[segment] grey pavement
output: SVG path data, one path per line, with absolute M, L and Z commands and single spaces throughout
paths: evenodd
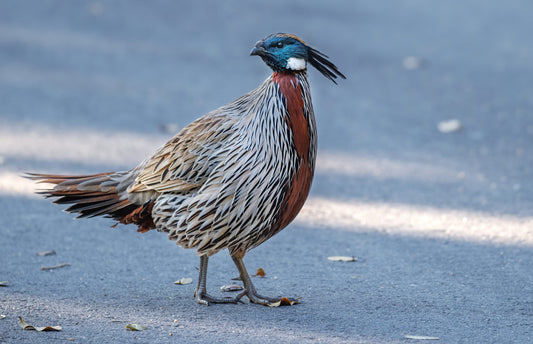
M 0 279 L 9 283 L 0 292 L 0 343 L 404 343 L 407 335 L 439 337 L 439 343 L 531 343 L 533 336 L 533 46 L 531 42 L 533 3 L 529 1 L 256 1 L 35 1 L 1 0 L 0 5 Z M 91 173 L 132 168 L 178 130 L 203 114 L 234 99 L 259 85 L 270 73 L 260 58 L 247 56 L 255 41 L 273 32 L 292 32 L 330 56 L 348 78 L 336 86 L 311 69 L 310 80 L 319 132 L 319 154 L 316 177 L 308 202 L 294 224 L 244 257 L 250 272 L 263 267 L 267 276 L 253 279 L 261 293 L 302 297 L 300 305 L 272 308 L 249 304 L 200 306 L 192 299 L 199 261 L 194 252 L 177 247 L 161 233 L 138 234 L 133 226 L 113 226 L 111 219 L 77 220 L 34 194 L 35 185 L 19 176 L 26 171 L 58 173 Z M 215 293 L 238 275 L 226 252 L 221 252 L 209 261 L 208 288 Z M 61 325 L 61 332 L 23 331 L 17 323 L 19 317 L 36 326 Z M 440 132 L 438 123 L 456 119 L 462 128 L 449 133 Z M 334 255 L 355 256 L 356 262 L 331 262 L 327 258 Z M 128 322 L 147 326 L 145 332 L 126 331 Z M 183 277 L 194 278 L 193 284 L 179 286 L 172 283 Z M 72 265 L 43 272 L 41 266 Z M 36 256 L 44 250 L 55 250 L 55 256 Z

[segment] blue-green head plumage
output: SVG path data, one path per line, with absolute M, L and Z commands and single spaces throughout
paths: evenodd
M 272 34 L 261 40 L 256 43 L 250 54 L 260 56 L 267 65 L 275 72 L 305 70 L 308 63 L 312 65 L 326 77 L 334 82 L 337 77 L 346 78 L 331 61 L 329 61 L 326 55 L 309 46 L 301 39 L 295 35 L 283 33 L 276 34 Z

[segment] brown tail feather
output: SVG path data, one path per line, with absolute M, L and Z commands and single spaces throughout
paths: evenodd
M 40 174 L 27 173 L 26 177 L 41 183 L 56 184 L 53 188 L 39 190 L 38 193 L 45 195 L 46 198 L 56 198 L 53 202 L 57 204 L 73 204 L 65 210 L 70 213 L 78 213 L 78 218 L 87 217 L 103 216 L 112 218 L 124 224 L 128 224 L 132 223 L 139 226 L 138 231 L 145 232 L 155 228 L 151 214 L 153 206 L 153 201 L 149 201 L 144 204 L 138 204 L 132 203 L 127 199 L 122 199 L 117 188 L 119 183 L 111 178 L 114 173 L 110 172 L 91 175 L 62 175 Z

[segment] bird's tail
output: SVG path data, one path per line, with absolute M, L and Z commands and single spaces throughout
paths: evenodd
M 56 198 L 53 202 L 57 204 L 72 204 L 65 210 L 70 213 L 78 213 L 77 218 L 101 216 L 112 218 L 124 224 L 134 223 L 139 226 L 138 231 L 145 232 L 155 227 L 151 214 L 153 202 L 149 201 L 143 204 L 136 204 L 130 201 L 127 196 L 127 187 L 129 183 L 125 183 L 126 172 L 109 172 L 90 175 L 60 175 L 27 173 L 25 177 L 36 181 L 40 183 L 53 184 L 51 188 L 40 189 L 37 193 L 42 194 L 47 198 Z

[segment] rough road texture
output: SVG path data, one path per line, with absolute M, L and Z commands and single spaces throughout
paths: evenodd
M 405 343 L 404 334 L 440 337 L 439 343 L 527 343 L 533 336 L 533 86 L 532 3 L 528 1 L 416 1 L 378 2 L 270 1 L 261 3 L 205 1 L 200 6 L 171 1 L 112 1 L 3 1 L 0 5 L 0 280 L 9 282 L 0 291 L 0 343 L 65 343 L 69 337 L 76 343 L 292 343 Z M 247 56 L 254 42 L 270 32 L 294 32 L 329 55 L 348 77 L 336 87 L 313 70 L 310 77 L 319 129 L 319 161 L 310 199 L 295 223 L 244 258 L 250 270 L 263 267 L 268 275 L 253 280 L 262 293 L 302 297 L 302 303 L 294 307 L 268 308 L 255 305 L 198 306 L 192 297 L 195 284 L 176 286 L 172 282 L 183 277 L 196 277 L 198 260 L 194 253 L 177 247 L 161 233 L 138 234 L 133 227 L 117 226 L 107 219 L 78 220 L 32 194 L 35 186 L 19 177 L 23 171 L 89 173 L 129 168 L 137 164 L 180 128 L 202 114 L 232 100 L 263 82 L 270 70 L 258 59 Z M 221 251 L 210 263 L 208 286 L 213 292 L 238 275 L 226 253 Z M 17 324 L 18 315 L 35 326 L 62 325 L 63 331 L 43 333 L 22 330 Z M 439 121 L 460 119 L 463 130 L 447 134 L 436 129 Z M 329 255 L 354 255 L 359 261 L 345 264 L 326 260 Z M 143 332 L 126 331 L 128 322 L 149 327 Z M 39 267 L 70 263 L 69 267 L 44 272 Z M 42 257 L 35 253 L 52 249 L 58 254 Z

